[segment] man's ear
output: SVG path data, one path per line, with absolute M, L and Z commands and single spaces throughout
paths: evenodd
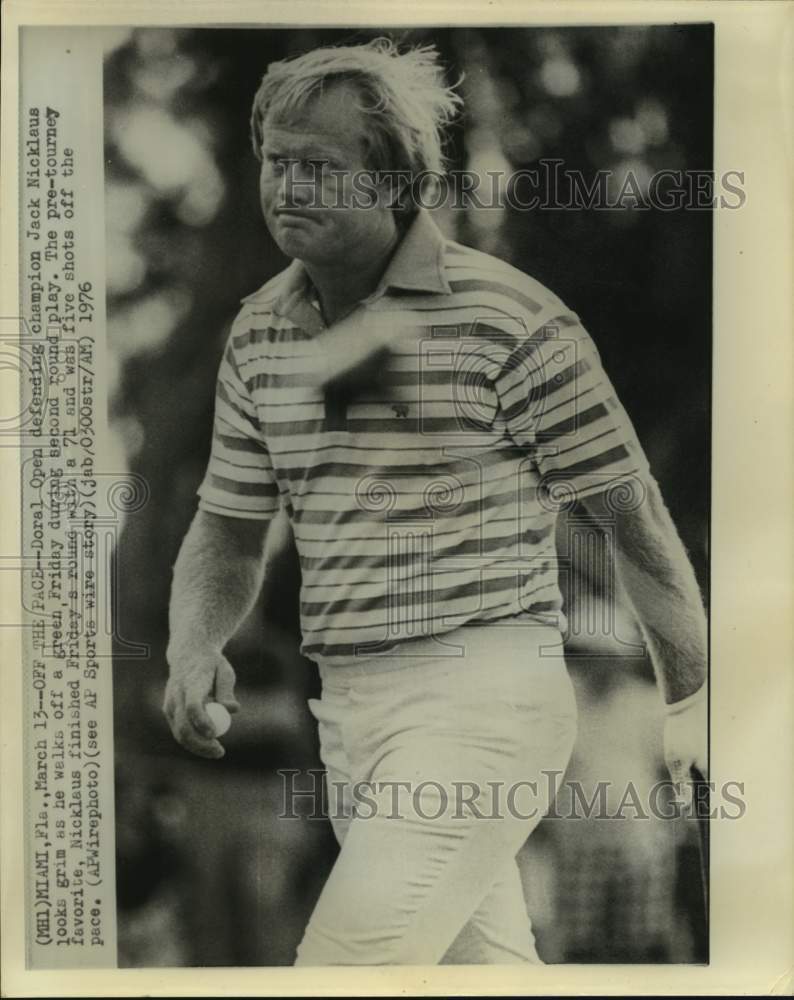
M 389 171 L 381 172 L 373 170 L 370 174 L 370 183 L 376 192 L 377 204 L 397 213 L 406 212 L 410 209 L 412 203 L 411 192 L 411 177 L 409 171 Z
M 401 177 L 396 178 L 394 197 L 389 207 L 397 214 L 408 214 L 411 210 L 413 202 L 412 187 L 412 182 L 410 177 Z

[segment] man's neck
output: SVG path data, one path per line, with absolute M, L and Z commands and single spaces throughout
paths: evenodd
M 318 294 L 324 318 L 328 325 L 334 323 L 375 290 L 401 238 L 401 234 L 392 221 L 376 241 L 369 242 L 366 247 L 358 248 L 354 254 L 338 262 L 320 265 L 304 261 L 304 266 Z

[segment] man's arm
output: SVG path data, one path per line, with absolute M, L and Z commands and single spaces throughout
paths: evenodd
M 495 377 L 494 386 L 511 439 L 534 454 L 542 492 L 553 502 L 555 485 L 561 483 L 563 495 L 579 498 L 594 519 L 617 536 L 615 559 L 619 580 L 643 630 L 666 705 L 665 756 L 674 781 L 690 781 L 689 766 L 695 762 L 705 776 L 707 737 L 707 709 L 706 690 L 707 657 L 706 620 L 702 601 L 691 564 L 650 471 L 644 451 L 606 373 L 593 340 L 573 313 L 562 311 L 542 327 L 526 312 L 522 318 L 528 335 L 513 349 Z M 637 489 L 637 503 L 625 502 L 627 489 Z
M 239 707 L 234 698 L 234 671 L 221 651 L 253 606 L 263 581 L 265 542 L 269 519 L 227 517 L 199 510 L 187 532 L 174 567 L 169 617 L 170 637 L 167 654 L 170 671 L 163 708 L 175 738 L 185 748 L 198 755 L 218 759 L 225 754 L 203 707 L 211 697 L 235 712 Z
M 647 475 L 633 484 L 637 503 L 611 503 L 609 491 L 585 498 L 582 502 L 595 518 L 614 525 L 616 544 L 615 562 L 619 582 L 635 613 L 646 640 L 657 677 L 666 705 L 665 756 L 674 781 L 691 781 L 689 769 L 694 763 L 705 776 L 707 769 L 707 704 L 706 695 L 707 663 L 707 624 L 702 598 L 691 563 L 653 476 Z

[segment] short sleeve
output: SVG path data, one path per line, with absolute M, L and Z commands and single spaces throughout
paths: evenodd
M 595 344 L 574 314 L 566 314 L 544 325 L 515 348 L 502 368 L 496 383 L 496 389 L 510 438 L 533 454 L 543 484 L 550 489 L 557 487 L 557 495 L 578 499 L 645 476 L 648 471 L 648 462 L 629 418 L 604 370 Z
M 279 510 L 279 493 L 268 449 L 262 434 L 255 407 L 234 357 L 233 342 L 230 338 L 220 365 L 216 385 L 214 422 L 211 452 L 205 476 L 199 488 L 199 508 L 214 513 L 240 518 L 271 519 Z

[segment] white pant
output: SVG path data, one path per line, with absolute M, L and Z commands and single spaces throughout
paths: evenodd
M 398 653 L 322 668 L 322 697 L 308 702 L 318 722 L 321 758 L 326 767 L 330 816 L 341 850 L 297 950 L 296 965 L 458 964 L 539 963 L 515 856 L 548 807 L 570 757 L 576 736 L 576 705 L 557 630 L 524 622 L 462 628 L 443 639 L 466 647 L 464 657 L 439 656 L 433 640 L 423 639 L 401 644 Z

